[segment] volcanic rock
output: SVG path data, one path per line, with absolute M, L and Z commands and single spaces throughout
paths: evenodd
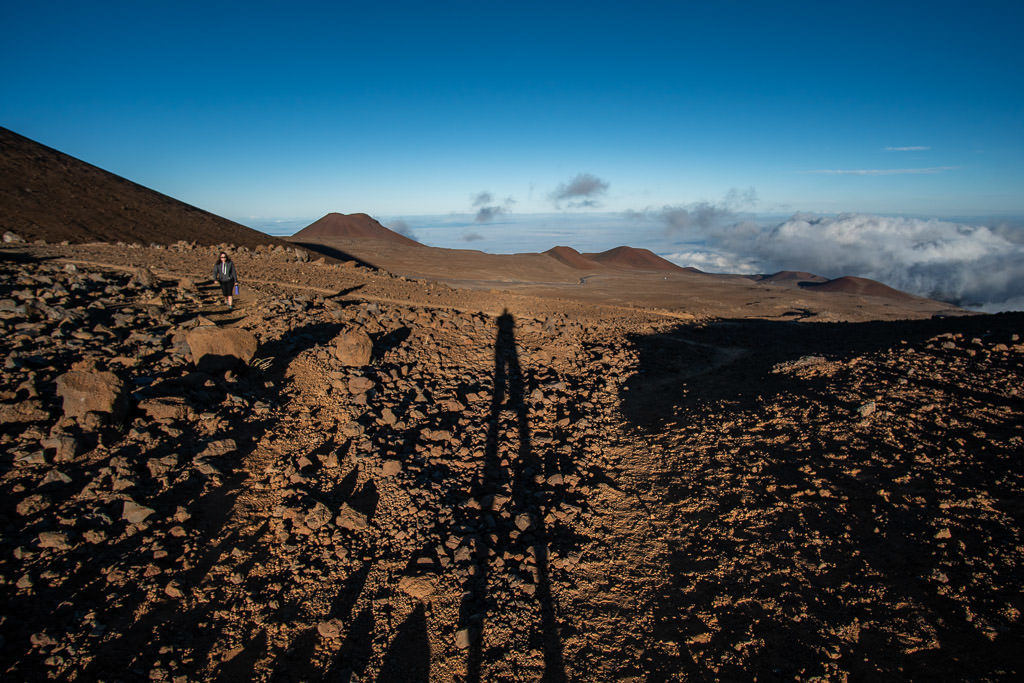
M 366 530 L 368 524 L 368 520 L 367 516 L 346 504 L 342 504 L 338 515 L 335 520 L 336 525 L 349 530 L 356 531 Z
M 335 357 L 343 365 L 351 367 L 361 367 L 367 365 L 371 360 L 373 348 L 372 339 L 363 331 L 359 329 L 347 329 L 338 334 L 333 341 L 333 349 Z
M 100 413 L 110 415 L 116 419 L 122 415 L 124 409 L 123 398 L 124 384 L 113 372 L 70 371 L 56 378 L 57 393 L 63 400 L 63 411 L 66 417 L 85 417 L 87 413 Z
M 150 516 L 156 512 L 151 508 L 143 506 L 129 499 L 124 502 L 123 507 L 122 518 L 132 524 L 141 524 Z
M 191 330 L 187 335 L 187 341 L 196 367 L 204 371 L 226 370 L 236 366 L 248 364 L 256 354 L 258 343 L 253 333 L 243 329 L 204 325 Z
M 61 550 L 71 549 L 72 545 L 69 536 L 66 532 L 52 531 L 45 531 L 40 533 L 38 539 L 40 547 Z
M 399 589 L 408 595 L 419 600 L 427 598 L 436 592 L 436 587 L 435 583 L 431 578 L 423 576 L 406 576 L 401 579 L 399 583 Z

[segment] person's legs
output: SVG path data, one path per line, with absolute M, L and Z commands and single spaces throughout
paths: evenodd
M 233 291 L 234 283 L 230 281 L 218 281 L 221 287 L 222 293 L 226 298 L 227 305 L 232 308 L 233 302 L 232 295 Z

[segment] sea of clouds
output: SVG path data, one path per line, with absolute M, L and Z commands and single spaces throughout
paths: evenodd
M 702 239 L 698 245 L 665 255 L 675 262 L 715 272 L 770 273 L 782 270 L 806 271 L 831 278 L 850 275 L 874 279 L 907 292 L 984 311 L 1024 310 L 1024 229 L 1007 224 L 975 225 L 942 220 L 857 214 L 826 216 L 796 214 L 784 221 L 767 223 L 749 220 L 730 223 L 712 222 L 699 227 Z

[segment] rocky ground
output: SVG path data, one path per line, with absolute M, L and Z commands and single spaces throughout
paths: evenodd
M 235 252 L 243 283 L 237 307 L 229 311 L 207 281 L 215 252 L 182 244 L 161 249 L 105 244 L 70 246 L 14 244 L 0 250 L 0 339 L 4 368 L 0 381 L 0 595 L 0 670 L 10 680 L 597 680 L 918 678 L 1008 680 L 1020 675 L 1024 570 L 1022 532 L 1024 314 L 893 322 L 804 323 L 694 316 L 433 286 L 350 264 L 312 263 L 305 252 L 281 248 Z

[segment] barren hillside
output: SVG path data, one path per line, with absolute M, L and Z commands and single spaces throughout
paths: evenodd
M 260 244 L 285 246 L 285 242 L 164 195 L 21 136 L 7 129 L 0 128 L 0 231 L 11 231 L 30 241 L 40 239 L 50 242 L 69 241 L 73 243 L 101 241 L 149 244 L 169 244 L 183 240 L 203 245 L 225 243 L 252 248 Z
M 1022 494 L 1024 319 L 1020 314 L 904 320 L 869 296 L 848 307 L 862 322 L 794 322 L 766 304 L 689 302 L 700 315 L 623 303 L 613 305 L 419 281 L 350 264 L 303 263 L 299 252 L 236 250 L 243 293 L 230 311 L 204 281 L 215 252 L 209 249 L 14 245 L 0 251 L 1 444 L 0 538 L 0 669 L 8 679 L 123 680 L 449 680 L 916 679 L 1009 680 L 1021 674 Z M 790 307 L 803 290 L 779 287 L 761 291 Z M 729 314 L 734 309 L 761 312 L 759 319 Z

